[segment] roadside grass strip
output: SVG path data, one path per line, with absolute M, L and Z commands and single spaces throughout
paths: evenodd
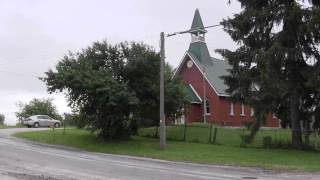
M 168 141 L 168 147 L 164 150 L 159 149 L 159 142 L 157 139 L 135 136 L 134 136 L 128 141 L 124 141 L 104 142 L 99 139 L 92 133 L 88 131 L 79 129 L 68 129 L 64 135 L 62 130 L 57 128 L 54 132 L 50 130 L 34 132 L 22 132 L 16 134 L 13 136 L 43 143 L 61 145 L 73 147 L 93 152 L 98 152 L 122 155 L 128 155 L 161 159 L 175 161 L 191 162 L 198 163 L 215 164 L 239 166 L 258 167 L 277 170 L 294 170 L 311 172 L 320 171 L 320 153 L 316 152 L 287 149 L 268 149 L 249 147 L 251 148 L 242 148 L 238 146 L 220 145 L 175 141 Z

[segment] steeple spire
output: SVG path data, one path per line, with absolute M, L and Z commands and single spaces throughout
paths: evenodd
M 191 28 L 191 30 L 196 32 L 200 31 L 201 32 L 206 33 L 206 29 L 205 31 L 201 16 L 200 15 L 199 9 L 196 9 L 193 20 Z
M 193 20 L 191 27 L 191 32 L 190 32 L 192 36 L 192 42 L 200 41 L 205 42 L 205 33 L 207 32 L 204 27 L 201 16 L 200 15 L 199 9 L 196 9 Z

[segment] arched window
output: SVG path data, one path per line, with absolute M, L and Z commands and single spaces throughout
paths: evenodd
M 210 110 L 210 104 L 209 100 L 206 100 L 206 109 L 205 107 L 206 111 L 206 114 L 210 114 L 211 113 Z

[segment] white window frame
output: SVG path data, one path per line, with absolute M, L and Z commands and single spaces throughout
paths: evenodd
M 211 105 L 210 101 L 206 98 L 206 102 L 204 103 L 206 103 L 205 112 L 206 115 L 211 115 Z M 209 112 L 208 114 L 208 110 L 209 108 Z
M 241 112 L 240 116 L 244 116 L 242 117 L 246 116 L 245 113 L 245 108 L 243 102 L 241 105 Z
M 232 102 L 230 102 L 230 114 L 228 115 L 232 116 L 236 115 L 234 113 L 234 103 Z
M 251 114 L 250 114 L 252 118 L 254 115 L 254 110 L 255 109 L 251 108 Z

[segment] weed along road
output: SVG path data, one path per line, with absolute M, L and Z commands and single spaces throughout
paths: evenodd
M 268 171 L 254 168 L 247 168 L 211 165 L 205 165 L 189 163 L 175 162 L 125 156 L 86 152 L 59 146 L 49 146 L 30 142 L 12 137 L 13 133 L 25 131 L 43 130 L 41 129 L 30 129 L 19 128 L 15 129 L 6 129 L 0 130 L 0 179 L 40 179 L 56 180 L 81 179 L 129 179 L 127 180 L 144 179 L 187 180 L 191 179 L 235 180 L 252 179 L 267 180 L 271 179 L 296 180 L 320 179 L 320 176 L 314 174 L 300 173 L 289 173 Z

